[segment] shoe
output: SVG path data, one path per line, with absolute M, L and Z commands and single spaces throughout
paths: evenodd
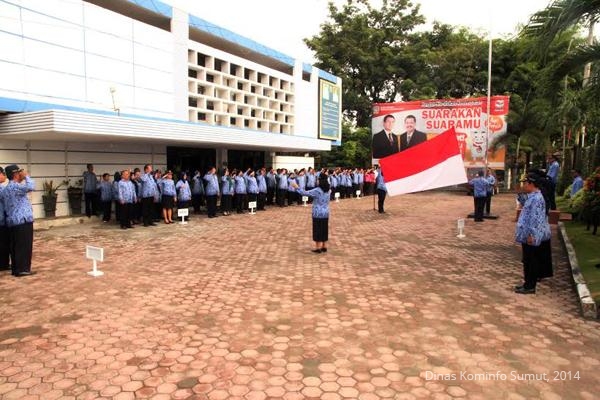
M 25 271 L 20 273 L 14 274 L 15 277 L 19 277 L 30 276 L 35 274 L 35 272 L 31 271 Z
M 148 225 L 150 226 L 157 226 L 157 224 L 153 222 Z
M 311 252 L 316 253 L 320 253 L 323 251 L 320 249 L 314 249 L 312 250 L 311 251 Z
M 528 289 L 524 287 L 519 288 L 515 289 L 515 293 L 520 294 L 535 294 L 536 290 L 534 289 L 536 288 Z
M 322 249 L 321 247 L 321 252 L 327 252 L 327 248 L 323 247 Z
M 516 285 L 514 288 L 514 290 L 520 290 L 524 288 L 524 285 Z

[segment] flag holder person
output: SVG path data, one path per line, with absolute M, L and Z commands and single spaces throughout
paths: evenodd
M 313 197 L 312 216 L 313 227 L 312 225 L 313 240 L 315 243 L 315 249 L 311 250 L 314 253 L 322 253 L 327 252 L 326 242 L 328 241 L 328 224 L 329 218 L 330 186 L 327 174 L 320 174 L 318 180 L 318 186 L 314 189 L 308 191 L 300 189 L 298 184 L 295 182 L 291 182 L 292 187 L 294 187 L 299 195 Z
M 546 218 L 545 205 L 544 199 L 539 187 L 543 178 L 536 174 L 530 173 L 522 180 L 525 193 L 527 193 L 527 198 L 519 216 L 516 228 L 515 241 L 522 244 L 522 259 L 524 275 L 524 283 L 515 287 L 515 292 L 519 294 L 535 294 L 537 281 L 541 278 L 551 276 L 551 269 L 547 272 L 547 267 L 548 261 L 551 266 L 551 247 L 549 243 L 551 236 L 551 230 Z

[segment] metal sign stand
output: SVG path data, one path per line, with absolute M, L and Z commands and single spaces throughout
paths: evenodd
M 104 272 L 97 269 L 97 261 L 103 262 L 103 248 L 86 245 L 86 258 L 93 260 L 93 270 L 86 273 L 89 275 L 96 277 L 104 275 Z

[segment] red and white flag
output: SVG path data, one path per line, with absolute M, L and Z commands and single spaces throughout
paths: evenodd
M 448 130 L 425 142 L 390 156 L 380 159 L 379 161 L 389 196 L 421 191 L 468 182 L 454 127 Z

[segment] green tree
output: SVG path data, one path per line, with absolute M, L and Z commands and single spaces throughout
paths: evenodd
M 370 126 L 372 103 L 396 101 L 401 91 L 402 82 L 411 76 L 413 64 L 405 55 L 408 36 L 415 26 L 423 23 L 424 19 L 419 13 L 419 6 L 413 6 L 409 0 L 383 0 L 381 7 L 373 9 L 367 0 L 349 0 L 340 8 L 329 2 L 329 20 L 321 25 L 321 30 L 319 34 L 304 40 L 308 47 L 313 50 L 318 61 L 316 66 L 343 78 L 343 111 L 346 116 L 356 121 L 358 127 Z

